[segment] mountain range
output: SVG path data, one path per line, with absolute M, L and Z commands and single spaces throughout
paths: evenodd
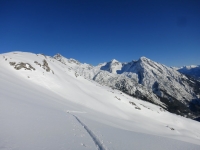
M 141 57 L 139 60 L 126 63 L 122 63 L 114 59 L 110 61 L 94 66 L 71 59 L 66 58 L 59 54 L 52 57 L 41 54 L 36 54 L 24 52 L 12 52 L 8 53 L 0 54 L 0 142 L 0 149 L 39 150 L 55 150 L 74 149 L 78 150 L 87 149 L 109 150 L 113 149 L 118 150 L 128 150 L 133 149 L 150 150 L 161 149 L 166 150 L 170 149 L 185 150 L 191 149 L 196 150 L 200 148 L 200 132 L 199 121 L 192 120 L 199 118 L 199 81 L 191 75 L 185 75 L 178 70 L 153 61 L 145 57 Z
M 162 107 L 170 112 L 187 117 L 192 118 L 198 118 L 200 113 L 199 105 L 200 91 L 200 82 L 194 78 L 190 78 L 191 74 L 190 75 L 185 72 L 181 71 L 183 69 L 175 69 L 153 61 L 145 57 L 141 57 L 139 60 L 126 63 L 122 63 L 114 59 L 109 62 L 103 63 L 96 66 L 92 66 L 87 64 L 82 64 L 76 60 L 72 59 L 68 59 L 58 54 L 53 57 L 62 63 L 72 67 L 78 74 L 83 76 L 88 79 L 93 80 L 99 83 L 99 84 L 108 86 L 119 90 L 123 92 L 139 99 L 145 100 Z M 192 75 L 198 76 L 198 74 L 194 74 Z
M 196 80 L 200 80 L 200 65 L 192 65 L 190 66 L 185 66 L 177 69 L 178 71 L 188 76 L 195 78 Z

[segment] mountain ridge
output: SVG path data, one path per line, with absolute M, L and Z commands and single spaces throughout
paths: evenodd
M 170 112 L 186 116 L 192 118 L 198 117 L 198 114 L 193 114 L 189 107 L 191 100 L 195 99 L 199 99 L 198 92 L 195 93 L 194 85 L 193 83 L 194 81 L 182 74 L 175 69 L 153 61 L 143 56 L 136 61 L 133 61 L 125 63 L 122 63 L 114 59 L 106 63 L 102 63 L 101 65 L 91 66 L 90 69 L 87 69 L 87 63 L 85 66 L 79 65 L 75 67 L 75 68 L 78 73 L 91 80 L 93 80 L 101 84 L 109 86 L 115 88 L 135 97 L 143 99 L 168 109 Z M 57 58 L 56 54 L 54 58 Z M 63 56 L 63 60 L 65 59 Z
M 180 68 L 177 68 L 178 71 L 186 75 L 194 78 L 195 79 L 200 81 L 200 65 L 193 65 L 189 66 L 184 66 Z

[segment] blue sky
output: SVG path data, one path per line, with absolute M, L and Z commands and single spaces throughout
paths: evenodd
M 108 61 L 114 58 L 122 62 L 127 62 L 133 60 L 137 60 L 140 56 L 145 56 L 153 60 L 164 64 L 168 66 L 179 66 L 195 64 L 200 64 L 200 0 L 121 0 L 32 0 L 0 0 L 0 53 L 15 51 L 26 51 L 36 53 L 43 53 L 52 56 L 57 53 L 59 53 L 68 58 L 74 58 L 80 61 L 95 65 L 99 63 Z

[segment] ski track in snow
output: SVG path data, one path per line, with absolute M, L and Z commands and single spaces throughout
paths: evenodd
M 75 115 L 68 112 L 70 114 L 81 124 L 79 125 L 82 125 L 86 131 L 90 136 L 95 144 L 97 146 L 98 150 L 107 150 L 107 148 L 105 148 L 103 144 L 102 144 L 100 140 L 87 126 L 76 116 Z
M 68 110 L 65 112 L 70 113 L 85 113 L 87 112 L 77 111 L 70 111 Z

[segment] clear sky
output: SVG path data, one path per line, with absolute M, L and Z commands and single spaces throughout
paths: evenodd
M 153 60 L 164 64 L 168 66 L 179 66 L 195 64 L 200 64 L 200 0 L 110 0 L 22 0 L 0 0 L 0 53 L 15 51 L 26 51 L 36 53 L 43 53 L 52 56 L 57 53 L 59 53 L 68 58 L 72 58 L 94 65 L 103 62 L 109 61 L 114 58 L 122 62 L 127 62 L 132 60 L 136 60 L 143 55 Z

